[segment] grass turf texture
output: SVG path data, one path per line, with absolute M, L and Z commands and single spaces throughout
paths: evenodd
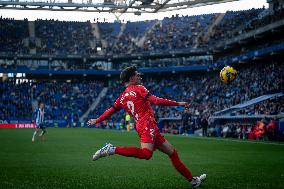
M 153 158 L 149 161 L 123 157 L 118 155 L 103 158 L 95 162 L 91 161 L 91 155 L 106 142 L 110 142 L 116 145 L 132 145 L 139 146 L 139 140 L 136 133 L 131 133 L 94 129 L 49 129 L 46 137 L 47 139 L 44 143 L 38 140 L 34 143 L 30 142 L 34 130 L 28 129 L 0 129 L 0 188 L 7 188 L 11 189 L 16 188 L 31 189 L 35 188 L 39 189 L 50 188 L 54 189 L 61 188 L 81 188 L 90 188 L 94 189 L 99 188 L 129 188 L 133 189 L 156 188 L 176 188 L 180 189 L 191 188 L 190 184 L 173 168 L 167 156 L 157 151 L 154 153 Z M 284 188 L 284 144 L 280 144 L 243 142 L 228 140 L 219 140 L 189 137 L 166 135 L 166 138 L 174 145 L 183 161 L 190 169 L 194 175 L 198 175 L 202 173 L 208 173 L 208 178 L 201 188 L 224 188 L 231 189 L 235 188 L 244 189 L 248 189 L 259 188 L 263 189 L 270 188 L 277 189 Z

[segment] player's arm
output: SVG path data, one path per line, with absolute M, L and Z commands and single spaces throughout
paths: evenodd
M 114 104 L 113 106 L 106 110 L 103 114 L 99 116 L 99 118 L 95 119 L 91 119 L 86 123 L 90 126 L 91 125 L 97 124 L 111 117 L 111 115 L 117 111 L 119 111 L 121 108 L 119 104 L 120 98 L 118 98 Z
M 187 102 L 177 102 L 178 104 L 178 106 L 184 106 L 186 108 L 184 109 L 189 109 L 190 104 Z
M 112 107 L 108 109 L 100 116 L 99 117 L 99 118 L 95 119 L 91 119 L 86 123 L 89 125 L 93 125 L 101 122 L 111 117 L 112 114 L 116 112 L 116 110 Z
M 34 112 L 33 110 L 32 117 L 32 123 L 36 123 L 37 110 L 35 110 Z
M 151 95 L 149 92 L 147 96 L 146 96 L 148 101 L 149 101 L 153 104 L 160 106 L 185 106 L 187 109 L 189 106 L 190 105 L 186 102 L 179 102 L 172 100 L 161 98 L 154 95 Z
M 151 103 L 160 106 L 185 106 L 187 109 L 189 106 L 190 105 L 186 102 L 179 102 L 172 100 L 161 98 L 151 94 L 144 86 L 140 85 L 138 89 L 138 91 L 142 97 L 149 101 Z

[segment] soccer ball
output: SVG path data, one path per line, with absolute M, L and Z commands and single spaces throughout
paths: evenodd
M 220 77 L 223 82 L 227 84 L 231 83 L 233 81 L 236 79 L 237 72 L 233 67 L 227 66 L 223 68 L 220 72 Z

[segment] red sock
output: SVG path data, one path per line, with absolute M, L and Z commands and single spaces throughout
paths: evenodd
M 180 160 L 176 150 L 174 148 L 174 151 L 172 155 L 168 157 L 170 158 L 173 165 L 179 173 L 183 175 L 187 180 L 191 181 L 192 179 L 192 175 L 188 168 L 184 165 L 182 161 Z
M 150 150 L 146 148 L 142 148 L 141 150 L 141 148 L 133 147 L 116 147 L 115 152 L 115 153 L 123 156 L 139 158 L 140 159 L 144 159 L 149 160 L 152 156 L 153 152 Z

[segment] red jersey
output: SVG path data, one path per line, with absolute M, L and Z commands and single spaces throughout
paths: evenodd
M 116 111 L 120 110 L 122 107 L 136 122 L 137 126 L 139 125 L 143 125 L 142 122 L 146 120 L 153 119 L 154 117 L 154 112 L 152 108 L 151 107 L 151 103 L 158 105 L 165 106 L 176 106 L 179 104 L 175 101 L 160 98 L 150 94 L 149 92 L 144 86 L 140 85 L 129 84 L 116 100 L 113 106 L 102 114 L 96 121 L 96 123 L 98 123 L 110 117 L 110 115 Z
M 149 92 L 144 86 L 140 85 L 128 85 L 127 87 L 116 100 L 113 106 L 116 110 L 118 110 L 122 107 L 136 122 L 139 121 L 149 118 L 150 116 L 154 117 L 154 112 L 152 108 L 151 107 L 150 103 L 147 99 L 148 96 L 149 98 Z

